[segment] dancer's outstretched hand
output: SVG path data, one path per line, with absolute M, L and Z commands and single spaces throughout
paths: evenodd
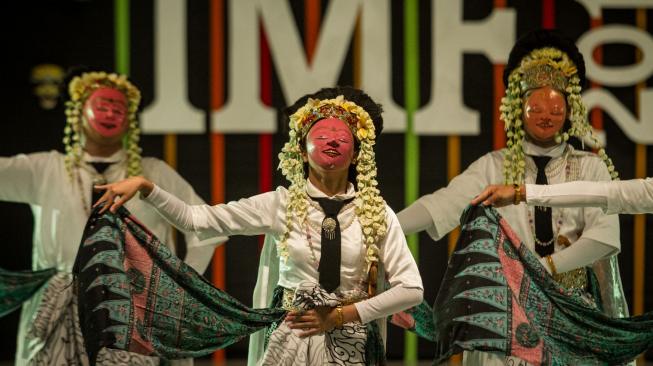
M 99 213 L 103 213 L 108 209 L 113 213 L 128 201 L 139 191 L 145 196 L 149 195 L 154 187 L 153 183 L 141 176 L 136 176 L 114 183 L 95 186 L 94 188 L 98 190 L 105 190 L 105 192 L 101 198 L 92 206 L 95 207 L 105 202 L 104 206 Z
M 477 197 L 472 200 L 471 204 L 474 205 L 481 203 L 486 206 L 493 205 L 496 207 L 501 207 L 518 203 L 525 200 L 525 188 L 523 185 L 516 188 L 510 185 L 488 185 Z M 515 202 L 516 190 L 519 189 L 519 202 Z

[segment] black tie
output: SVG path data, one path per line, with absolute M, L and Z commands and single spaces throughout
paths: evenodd
M 92 183 L 92 188 L 91 186 L 92 194 L 91 206 L 101 198 L 105 191 L 96 191 L 94 188 L 95 185 L 102 184 L 107 184 L 106 180 L 102 179 L 102 181 L 94 179 Z M 95 169 L 98 174 L 102 175 L 106 170 L 112 163 L 104 162 L 89 162 Z
M 552 213 L 550 207 L 545 207 L 535 206 L 535 251 L 542 257 L 553 254 L 554 252 L 553 238 L 552 221 Z M 531 156 L 534 161 L 537 168 L 537 173 L 536 184 L 541 185 L 546 185 L 548 182 L 545 171 L 546 166 L 551 159 L 551 157 L 545 156 Z
M 321 255 L 318 269 L 319 273 L 319 284 L 328 292 L 332 292 L 340 285 L 341 240 L 340 225 L 337 216 L 344 205 L 353 200 L 353 198 L 345 200 L 335 200 L 327 198 L 316 198 L 310 197 L 319 203 L 325 214 L 321 227 Z

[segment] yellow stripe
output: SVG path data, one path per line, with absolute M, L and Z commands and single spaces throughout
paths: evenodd
M 168 134 L 164 136 L 164 159 L 168 165 L 170 165 L 173 169 L 177 170 L 177 134 Z

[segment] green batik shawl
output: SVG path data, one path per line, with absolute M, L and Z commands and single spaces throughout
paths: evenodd
M 116 214 L 106 213 L 101 216 L 96 208 L 85 228 L 73 271 L 76 278 L 80 323 L 89 358 L 93 363 L 100 349 L 105 347 L 169 359 L 173 359 L 202 356 L 228 346 L 260 330 L 266 330 L 269 335 L 283 318 L 286 312 L 280 305 L 282 288 L 275 289 L 271 307 L 259 309 L 247 307 L 231 296 L 217 288 L 178 258 L 124 208 L 120 208 Z M 368 337 L 366 343 L 366 365 L 384 365 L 385 358 L 382 340 L 375 322 L 371 322 L 368 326 Z
M 653 312 L 634 317 L 616 318 L 605 314 L 596 304 L 601 304 L 597 280 L 590 275 L 590 293 L 566 289 L 553 280 L 532 251 L 526 247 L 494 208 L 478 206 L 466 208 L 461 218 L 461 233 L 455 250 L 451 257 L 433 308 L 436 336 L 436 363 L 443 361 L 453 354 L 468 350 L 498 352 L 524 360 L 535 365 L 611 365 L 625 363 L 653 346 Z
M 32 297 L 57 271 L 53 268 L 36 271 L 8 271 L 0 268 L 0 317 L 5 316 L 21 306 L 23 302 Z
M 102 346 L 151 356 L 174 359 L 202 356 L 233 344 L 254 332 L 282 319 L 286 311 L 280 308 L 251 309 L 217 288 L 177 257 L 125 209 L 121 208 L 117 214 L 98 215 L 98 209 L 93 212 L 84 230 L 73 272 L 76 278 L 80 324 L 89 358 L 93 363 Z

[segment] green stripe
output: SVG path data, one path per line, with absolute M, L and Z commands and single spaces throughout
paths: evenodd
M 405 204 L 409 205 L 417 199 L 419 194 L 419 140 L 413 129 L 413 116 L 419 105 L 419 92 L 420 88 L 419 79 L 419 5 L 418 0 L 404 0 L 404 86 L 406 117 L 405 148 Z M 417 347 L 417 336 L 410 332 L 405 332 L 404 355 L 404 365 L 416 365 L 418 360 Z M 414 234 L 407 237 L 409 247 L 416 261 L 418 261 L 419 245 L 418 236 Z
M 114 0 L 115 42 L 115 71 L 122 74 L 129 75 L 130 71 L 130 5 L 129 0 Z

